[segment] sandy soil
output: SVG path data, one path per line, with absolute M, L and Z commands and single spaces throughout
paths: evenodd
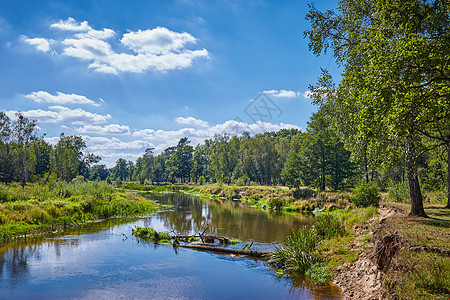
M 362 253 L 354 264 L 341 267 L 333 280 L 341 289 L 346 299 L 365 299 L 369 300 L 380 299 L 386 299 L 386 295 L 382 288 L 382 272 L 378 270 L 377 266 L 371 258 L 373 251 L 374 244 L 372 243 L 363 247 L 362 239 L 368 235 L 358 234 L 355 239 L 354 248 L 359 249 L 363 249 Z M 392 216 L 401 213 L 397 208 L 385 205 L 381 205 L 379 209 L 379 215 L 368 221 L 378 225 L 384 219 Z M 359 233 L 367 232 L 372 236 L 373 232 L 368 229 L 361 229 Z

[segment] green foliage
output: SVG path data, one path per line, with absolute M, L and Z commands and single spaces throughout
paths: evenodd
M 312 4 L 306 17 L 311 23 L 311 29 L 304 33 L 310 40 L 309 47 L 317 55 L 331 48 L 337 63 L 343 66 L 342 80 L 336 87 L 330 75 L 325 69 L 317 85 L 311 87 L 315 104 L 320 104 L 328 119 L 356 160 L 367 167 L 371 164 L 384 165 L 404 161 L 407 176 L 411 189 L 411 215 L 425 216 L 417 169 L 422 153 L 439 148 L 446 151 L 450 142 L 450 128 L 449 124 L 450 100 L 448 96 L 450 79 L 450 65 L 441 63 L 448 60 L 449 32 L 441 29 L 450 27 L 449 5 L 447 1 L 396 0 L 390 1 L 344 0 L 338 2 L 338 9 L 334 11 L 319 12 Z M 438 186 L 432 177 L 427 179 L 426 184 Z M 443 173 L 438 165 L 435 174 Z
M 415 285 L 420 288 L 427 290 L 434 293 L 443 294 L 447 295 L 450 294 L 450 282 L 449 267 L 445 262 L 444 258 L 438 258 L 436 259 L 432 259 L 429 261 L 429 265 L 416 269 L 413 273 Z
M 321 263 L 314 263 L 306 270 L 305 275 L 312 279 L 315 282 L 320 285 L 324 285 L 328 284 L 331 278 L 331 275 L 326 265 L 325 265 Z
M 133 231 L 133 235 L 147 241 L 151 241 L 157 243 L 166 243 L 172 239 L 172 236 L 167 232 L 158 232 L 153 229 L 154 228 L 144 227 L 136 227 Z
M 296 232 L 294 231 L 283 241 L 282 246 L 277 248 L 270 258 L 269 262 L 284 273 L 290 274 L 298 272 L 306 275 L 319 284 L 323 285 L 328 283 L 331 276 L 327 267 L 319 262 L 319 258 L 313 254 L 321 241 L 335 237 L 345 235 L 345 227 L 341 221 L 335 216 L 330 214 L 322 214 L 317 217 L 316 221 L 313 226 L 302 228 Z
M 402 182 L 397 184 L 393 184 L 387 189 L 388 191 L 387 198 L 395 202 L 400 202 L 405 203 L 409 202 L 409 187 L 407 182 Z
M 358 207 L 378 206 L 381 199 L 381 196 L 377 189 L 376 185 L 373 183 L 363 183 L 359 185 L 353 190 L 353 194 L 350 198 L 351 201 Z
M 293 150 L 289 154 L 289 155 L 284 166 L 281 174 L 281 178 L 286 185 L 292 188 L 297 188 L 301 185 L 302 175 L 302 163 L 301 159 L 300 154 Z
M 30 236 L 35 236 L 47 232 L 51 232 L 72 224 L 77 224 L 98 219 L 116 216 L 127 216 L 148 213 L 154 211 L 156 207 L 155 203 L 136 196 L 132 194 L 117 191 L 111 186 L 101 182 L 83 182 L 70 183 L 52 180 L 48 186 L 28 185 L 24 188 L 16 185 L 4 186 L 0 185 L 0 194 L 3 198 L 0 204 L 0 242 L 13 241 L 24 237 L 25 233 Z
M 337 236 L 344 236 L 346 233 L 345 227 L 341 220 L 335 215 L 328 213 L 319 213 L 316 217 L 314 224 L 314 228 L 318 235 L 325 239 L 330 239 Z
M 228 242 L 230 245 L 233 245 L 241 243 L 241 240 L 237 238 L 233 238 L 235 239 L 229 239 Z M 195 237 L 194 240 L 195 242 Z

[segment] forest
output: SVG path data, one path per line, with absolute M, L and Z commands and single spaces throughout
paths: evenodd
M 23 185 L 27 182 L 45 182 L 54 177 L 64 181 L 70 181 L 78 176 L 82 176 L 89 180 L 96 180 L 119 183 L 126 182 L 136 182 L 141 184 L 210 183 L 220 183 L 240 185 L 285 185 L 292 188 L 309 187 L 322 191 L 340 191 L 349 190 L 361 183 L 373 182 L 380 190 L 398 189 L 405 188 L 407 177 L 405 155 L 399 155 L 397 159 L 374 160 L 367 155 L 360 157 L 346 149 L 324 114 L 322 108 L 311 117 L 305 132 L 295 129 L 284 129 L 277 132 L 268 132 L 251 136 L 248 132 L 238 136 L 230 136 L 225 133 L 206 140 L 201 144 L 192 147 L 188 138 L 182 138 L 177 144 L 155 155 L 151 148 L 134 162 L 120 158 L 111 169 L 100 163 L 101 158 L 86 151 L 86 145 L 81 136 L 62 136 L 54 146 L 38 135 L 37 122 L 28 119 L 19 113 L 16 120 L 10 120 L 5 113 L 0 113 L 1 123 L 0 181 L 5 183 L 16 181 Z M 421 189 L 425 191 L 437 191 L 441 199 L 445 197 L 448 164 L 446 158 L 446 148 L 438 148 L 425 152 L 417 159 L 417 172 Z

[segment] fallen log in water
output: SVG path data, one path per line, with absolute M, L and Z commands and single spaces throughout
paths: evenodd
M 199 250 L 204 251 L 208 251 L 226 253 L 233 254 L 250 256 L 255 257 L 260 257 L 262 258 L 267 256 L 271 252 L 265 252 L 250 250 L 246 250 L 236 249 L 217 247 L 211 246 L 189 245 L 180 244 L 176 246 L 178 247 L 187 248 Z
M 257 257 L 262 258 L 271 253 L 269 252 L 254 251 L 250 249 L 253 243 L 247 244 L 241 249 L 235 249 L 218 247 L 214 246 L 216 241 L 223 245 L 226 244 L 231 244 L 235 242 L 225 237 L 210 235 L 204 235 L 207 228 L 201 233 L 197 235 L 176 235 L 172 236 L 167 232 L 156 232 L 154 229 L 150 228 L 135 227 L 132 231 L 133 235 L 139 238 L 147 241 L 151 241 L 156 243 L 171 244 L 175 247 L 189 248 L 204 251 L 209 251 Z M 181 244 L 180 241 L 189 242 L 199 236 L 203 243 L 207 243 L 212 246 L 204 245 L 193 245 Z M 175 240 L 171 243 L 169 243 L 170 240 Z

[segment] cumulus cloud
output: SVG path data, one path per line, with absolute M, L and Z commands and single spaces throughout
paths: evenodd
M 70 109 L 66 107 L 60 106 L 50 106 L 49 109 L 51 110 L 44 110 L 40 109 L 34 110 L 22 111 L 22 114 L 26 117 L 30 119 L 36 119 L 40 123 L 69 123 L 75 125 L 82 125 L 104 123 L 109 119 L 111 119 L 111 115 L 102 115 L 86 111 L 80 108 L 74 109 Z M 6 111 L 7 115 L 13 118 L 17 111 Z
M 191 125 L 195 127 L 207 127 L 209 126 L 208 122 L 198 119 L 191 117 L 179 117 L 175 119 L 175 121 L 176 123 L 186 125 Z
M 191 43 L 195 43 L 196 39 L 190 34 L 185 32 L 181 33 L 171 31 L 164 27 L 156 27 L 154 29 L 134 32 L 132 31 L 123 35 L 121 42 L 126 46 L 138 53 L 151 54 L 159 54 L 171 52 L 173 51 L 178 52 L 183 49 L 186 44 Z
M 158 27 L 151 29 L 133 31 L 123 34 L 122 38 L 117 41 L 120 45 L 116 49 L 106 40 L 117 35 L 114 30 L 106 28 L 99 30 L 92 28 L 87 21 L 79 22 L 72 18 L 61 20 L 57 23 L 50 25 L 50 27 L 70 33 L 70 37 L 54 42 L 54 53 L 59 53 L 66 56 L 73 57 L 88 62 L 88 67 L 96 72 L 114 74 L 125 72 L 140 73 L 152 70 L 163 72 L 175 69 L 182 69 L 190 67 L 196 58 L 209 58 L 209 52 L 205 49 L 188 49 L 187 46 L 195 44 L 198 40 L 189 33 L 172 31 L 164 27 Z M 39 42 L 40 50 L 46 49 L 43 44 L 45 39 L 29 39 L 28 44 L 33 40 L 36 47 Z M 49 51 L 52 45 L 48 44 L 48 48 L 45 52 Z M 129 49 L 129 51 L 123 51 L 123 47 Z M 61 51 L 56 52 L 57 48 Z
M 28 38 L 25 36 L 22 37 L 23 41 L 33 46 L 38 50 L 44 52 L 44 53 L 49 51 L 50 49 L 50 45 L 49 40 L 48 40 L 44 38 Z
M 130 134 L 130 130 L 129 126 L 125 125 L 114 124 L 111 124 L 103 126 L 93 125 L 85 125 L 82 127 L 77 128 L 76 131 L 85 134 L 89 134 L 110 135 L 123 135 Z
M 61 20 L 57 23 L 50 25 L 51 28 L 55 28 L 66 31 L 85 32 L 90 30 L 93 29 L 89 26 L 87 21 L 82 21 L 84 22 L 79 23 L 74 19 L 70 17 L 66 20 Z
M 312 92 L 308 90 L 301 94 L 305 99 L 310 99 L 312 96 Z
M 229 120 L 223 123 L 196 128 L 190 128 L 188 127 L 177 130 L 162 130 L 146 129 L 134 131 L 133 136 L 150 141 L 155 144 L 159 144 L 163 143 L 167 145 L 175 145 L 181 137 L 188 137 L 192 142 L 194 144 L 202 143 L 206 139 L 213 138 L 215 134 L 239 135 L 246 131 L 252 134 L 256 134 L 268 132 L 278 131 L 285 128 L 289 129 L 293 128 L 300 129 L 298 126 L 284 123 L 276 124 L 261 121 L 251 124 L 234 120 Z
M 197 127 L 187 127 L 176 130 L 148 129 L 138 130 L 129 135 L 129 127 L 116 124 L 112 124 L 103 126 L 87 125 L 81 127 L 75 130 L 82 134 L 82 137 L 91 152 L 102 157 L 102 162 L 110 167 L 114 166 L 118 158 L 123 158 L 134 161 L 139 157 L 141 157 L 147 148 L 154 148 L 155 153 L 159 153 L 170 146 L 176 145 L 181 138 L 186 137 L 190 139 L 193 146 L 204 142 L 204 140 L 214 138 L 215 134 L 239 135 L 246 131 L 255 134 L 278 131 L 282 129 L 301 129 L 295 125 L 282 123 L 276 124 L 261 121 L 251 124 L 237 120 L 229 120 L 220 124 L 212 125 L 204 121 L 190 117 L 185 118 L 177 118 L 180 122 L 185 122 L 184 125 L 192 125 Z M 55 144 L 59 139 L 58 137 L 49 137 L 46 140 Z M 100 135 L 114 134 L 119 136 L 110 137 L 99 136 Z M 203 126 L 195 126 L 200 123 Z
M 83 136 L 83 138 L 89 146 L 90 151 L 105 151 L 128 150 L 143 150 L 150 147 L 155 146 L 151 142 L 144 140 L 136 140 L 128 142 L 119 139 L 115 137 L 112 138 L 100 137 Z
M 301 92 L 297 92 L 289 90 L 268 90 L 261 93 L 266 94 L 276 98 L 297 98 L 300 93 Z
M 100 105 L 92 100 L 91 100 L 84 96 L 75 94 L 67 94 L 59 92 L 56 92 L 56 95 L 53 95 L 47 92 L 43 91 L 39 91 L 37 92 L 33 92 L 23 97 L 33 100 L 34 102 L 41 103 L 65 104 L 86 104 L 96 106 Z

